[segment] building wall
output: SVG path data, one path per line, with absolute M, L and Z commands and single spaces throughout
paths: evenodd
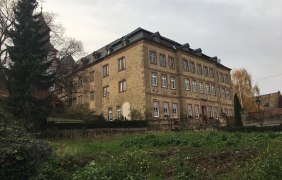
M 169 117 L 188 118 L 188 104 L 192 106 L 193 116 L 195 119 L 195 106 L 199 106 L 199 119 L 203 118 L 205 113 L 206 118 L 208 118 L 211 110 L 213 117 L 215 109 L 217 109 L 217 118 L 221 112 L 227 110 L 227 115 L 233 115 L 233 93 L 231 89 L 230 70 L 220 67 L 215 63 L 210 62 L 200 58 L 181 51 L 172 50 L 172 49 L 143 40 L 129 46 L 121 51 L 114 53 L 101 61 L 93 64 L 91 66 L 77 72 L 74 77 L 74 81 L 76 93 L 73 94 L 74 98 L 73 109 L 76 110 L 83 108 L 88 109 L 96 114 L 102 114 L 108 119 L 110 109 L 112 113 L 112 119 L 117 119 L 117 107 L 119 107 L 127 119 L 131 119 L 129 115 L 130 110 L 135 109 L 142 113 L 144 119 L 159 118 L 164 118 L 164 111 L 163 109 L 164 103 L 168 103 L 168 111 Z M 197 74 L 197 64 L 201 64 L 202 68 L 205 66 L 214 70 L 214 77 L 206 76 Z M 194 62 L 195 64 L 195 73 L 184 71 L 183 59 Z M 118 59 L 125 57 L 125 69 L 121 71 L 118 70 Z M 206 83 L 215 87 L 216 91 L 214 95 L 206 92 Z M 119 81 L 126 81 L 126 89 L 123 93 L 119 91 Z M 155 52 L 157 61 L 156 64 L 150 63 L 150 52 Z M 228 89 L 230 98 L 224 98 L 221 92 L 221 88 Z M 107 65 L 109 68 L 109 75 L 103 78 L 103 67 Z M 166 65 L 164 68 L 160 64 L 160 54 L 165 56 Z M 152 86 L 152 73 L 156 73 L 157 77 L 157 84 Z M 158 116 L 154 117 L 153 109 L 156 102 L 158 103 Z M 166 75 L 167 79 L 167 83 L 166 87 L 162 87 L 162 75 Z M 221 78 L 216 75 L 221 73 L 227 75 L 225 82 L 221 82 Z M 174 68 L 170 68 L 168 58 L 173 58 L 175 63 Z M 175 77 L 175 89 L 172 89 L 170 83 L 171 77 Z M 103 97 L 103 88 L 109 86 L 109 94 Z M 185 89 L 185 79 L 189 79 L 190 85 L 189 91 Z M 192 81 L 197 81 L 197 90 L 193 93 Z M 173 104 L 177 105 L 177 115 L 173 115 Z M 203 93 L 200 92 L 199 85 L 203 81 L 204 89 Z M 90 100 L 90 92 L 95 92 L 94 100 Z M 90 76 L 91 72 L 94 72 L 94 81 Z
M 86 106 L 92 111 L 96 114 L 103 114 L 105 118 L 108 118 L 108 113 L 111 108 L 112 114 L 112 118 L 115 119 L 117 118 L 117 109 L 119 106 L 123 114 L 127 119 L 131 119 L 128 113 L 131 109 L 135 109 L 144 114 L 145 112 L 145 98 L 144 75 L 144 62 L 142 58 L 143 50 L 141 42 L 128 47 L 128 48 L 112 55 L 100 62 L 96 63 L 82 71 L 78 72 L 74 79 L 76 85 L 79 77 L 89 76 L 90 71 L 94 71 L 94 81 L 92 82 L 87 81 L 82 84 L 84 85 L 77 85 L 78 93 L 76 93 L 76 100 L 74 103 L 74 109 L 82 105 Z M 118 59 L 125 58 L 125 69 L 120 71 L 119 72 L 118 65 Z M 119 87 L 119 82 L 126 81 L 126 89 L 124 92 L 120 92 Z M 105 77 L 103 75 L 103 67 L 108 65 L 109 71 L 109 75 Z M 103 93 L 103 88 L 109 86 L 109 94 L 105 97 Z M 90 101 L 89 92 L 95 91 L 95 96 L 93 101 Z M 81 104 L 78 100 L 79 96 L 83 96 L 83 101 Z
M 164 103 L 168 103 L 169 107 L 169 117 L 173 118 L 172 104 L 177 104 L 177 117 L 187 118 L 188 104 L 192 106 L 193 116 L 195 118 L 194 106 L 198 104 L 200 117 L 203 117 L 203 110 L 207 112 L 205 113 L 209 118 L 209 109 L 210 107 L 212 112 L 211 116 L 214 116 L 214 109 L 217 109 L 217 117 L 221 111 L 225 112 L 227 110 L 227 115 L 233 115 L 233 94 L 231 87 L 230 71 L 217 66 L 217 65 L 207 61 L 180 51 L 174 51 L 152 43 L 144 42 L 145 77 L 146 91 L 147 117 L 150 118 L 155 115 L 153 111 L 155 102 L 159 103 L 159 116 L 154 118 L 164 118 L 164 111 L 163 109 Z M 205 66 L 214 70 L 214 77 L 206 76 L 197 74 L 197 64 L 201 64 L 202 68 Z M 196 71 L 194 74 L 189 70 L 188 72 L 184 70 L 183 59 L 194 62 L 196 67 Z M 211 84 L 214 84 L 217 93 L 214 96 L 210 91 L 207 95 L 206 88 L 206 82 L 211 88 Z M 156 64 L 150 62 L 150 52 L 156 52 L 157 60 Z M 174 58 L 175 64 L 175 68 L 173 69 L 169 68 L 168 61 L 168 57 Z M 162 67 L 160 64 L 160 54 L 165 55 L 166 59 L 166 66 Z M 157 86 L 152 85 L 151 79 L 152 77 L 152 73 L 157 73 Z M 227 75 L 226 82 L 221 82 L 217 77 L 217 73 Z M 175 89 L 171 89 L 170 84 L 170 78 L 171 76 L 175 77 L 176 83 Z M 222 88 L 230 90 L 229 98 L 224 97 L 221 93 Z M 162 87 L 162 75 L 167 75 L 167 87 Z M 197 81 L 197 92 L 194 92 L 192 86 L 192 81 Z M 189 80 L 190 86 L 189 90 L 185 90 L 185 79 Z M 204 85 L 204 89 L 203 93 L 200 92 L 199 85 L 201 81 Z

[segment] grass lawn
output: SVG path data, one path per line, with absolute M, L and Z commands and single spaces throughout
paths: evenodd
M 55 150 L 54 157 L 42 167 L 36 178 L 41 179 L 115 179 L 281 179 L 282 175 L 282 133 L 238 133 L 216 132 L 181 132 L 149 133 L 141 134 L 102 136 L 97 138 L 78 140 L 51 140 L 51 143 Z

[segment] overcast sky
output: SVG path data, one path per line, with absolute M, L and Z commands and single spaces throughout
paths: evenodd
M 86 52 L 90 53 L 98 49 L 140 27 L 153 32 L 159 31 L 161 35 L 180 43 L 189 43 L 192 49 L 201 48 L 204 53 L 210 56 L 216 56 L 222 60 L 222 64 L 233 69 L 242 68 L 246 68 L 252 75 L 254 84 L 257 82 L 261 90 L 261 94 L 276 92 L 282 89 L 282 57 L 282 0 L 47 0 L 43 5 L 45 11 L 53 12 L 58 14 L 57 21 L 63 24 L 66 29 L 67 35 L 83 42 Z

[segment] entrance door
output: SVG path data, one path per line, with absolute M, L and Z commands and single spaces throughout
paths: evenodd
M 203 122 L 207 124 L 207 110 L 206 106 L 202 106 Z

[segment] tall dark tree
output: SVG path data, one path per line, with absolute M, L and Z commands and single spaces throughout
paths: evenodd
M 238 126 L 242 126 L 243 122 L 242 124 L 241 113 L 242 107 L 241 105 L 238 97 L 236 93 L 234 96 L 234 105 L 235 121 L 235 125 Z
M 8 32 L 8 34 L 12 41 L 12 45 L 7 47 L 11 61 L 10 67 L 6 70 L 6 74 L 8 81 L 8 89 L 10 94 L 9 101 L 13 106 L 16 115 L 25 120 L 26 123 L 33 125 L 38 125 L 39 121 L 43 119 L 42 115 L 46 114 L 46 106 L 49 102 L 49 96 L 46 96 L 48 90 L 54 83 L 55 74 L 52 70 L 51 67 L 53 60 L 52 56 L 51 56 L 53 48 L 50 42 L 50 29 L 44 21 L 42 13 L 37 13 L 36 10 L 38 4 L 36 0 L 19 0 L 14 10 L 15 17 L 15 21 L 13 25 L 14 28 Z

